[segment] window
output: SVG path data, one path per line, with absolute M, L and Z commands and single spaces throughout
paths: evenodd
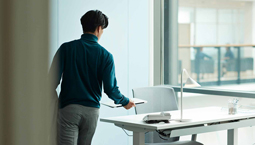
M 227 85 L 251 83 L 255 82 L 254 60 L 255 52 L 254 42 L 255 40 L 255 26 L 253 20 L 255 16 L 255 2 L 251 1 L 234 1 L 230 0 L 226 1 L 210 0 L 178 0 L 178 19 L 176 19 L 171 13 L 175 2 L 166 0 L 164 2 L 164 58 L 164 84 L 172 84 L 171 78 L 177 77 L 178 79 L 178 84 L 180 84 L 180 77 L 181 69 L 185 68 L 193 79 L 200 83 L 203 86 L 212 86 Z M 178 27 L 178 48 L 171 44 L 168 44 L 168 40 L 173 37 L 171 33 L 175 33 L 168 27 Z M 170 60 L 172 60 L 175 51 L 171 49 L 178 49 L 177 53 L 178 55 L 177 66 L 174 66 Z M 178 69 L 178 78 L 172 71 L 171 69 Z M 178 21 L 178 26 L 174 26 L 171 21 L 179 20 Z M 174 41 L 170 43 L 175 43 Z

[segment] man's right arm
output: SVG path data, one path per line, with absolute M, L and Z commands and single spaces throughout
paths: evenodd
M 126 97 L 120 93 L 119 89 L 117 85 L 117 81 L 115 75 L 115 67 L 113 58 L 111 54 L 109 54 L 103 62 L 104 63 L 103 68 L 103 81 L 104 91 L 110 99 L 114 100 L 114 103 L 117 104 L 121 104 L 127 109 L 129 109 L 136 105 Z

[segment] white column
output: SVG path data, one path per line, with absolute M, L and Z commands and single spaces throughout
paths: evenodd
M 255 44 L 255 2 L 252 2 L 252 19 L 251 17 L 252 23 L 252 42 L 250 43 Z M 251 50 L 253 50 L 252 57 L 255 58 L 255 52 L 254 48 Z M 253 61 L 253 67 L 255 67 L 255 59 Z M 253 71 L 253 74 L 255 74 L 255 71 Z
M 255 44 L 255 2 L 252 2 L 252 19 L 251 17 L 252 21 L 252 44 Z
M 177 85 L 178 85 L 178 9 L 179 7 L 178 0 L 166 0 L 168 1 L 164 1 L 164 31 L 163 29 L 164 37 L 164 42 L 163 46 L 164 50 L 164 64 L 164 84 Z
M 153 39 L 153 84 L 154 86 L 157 85 L 163 84 L 162 79 L 162 72 L 161 68 L 162 56 L 162 47 L 161 40 L 163 39 L 162 36 L 161 26 L 162 24 L 161 8 L 162 0 L 153 0 L 153 37 L 152 35 Z

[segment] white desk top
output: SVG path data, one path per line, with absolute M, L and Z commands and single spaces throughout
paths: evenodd
M 181 127 L 197 125 L 204 124 L 233 120 L 237 120 L 255 117 L 255 113 L 239 113 L 235 115 L 228 115 L 228 111 L 221 111 L 221 107 L 204 107 L 206 108 L 202 108 L 188 109 L 183 111 L 183 119 L 192 119 L 192 121 L 188 122 L 182 122 L 170 121 L 170 123 L 149 124 L 146 124 L 146 123 L 142 121 L 143 117 L 148 114 L 133 115 L 116 117 L 106 118 L 101 118 L 100 121 L 105 122 L 128 126 L 133 127 L 142 128 L 152 130 L 171 129 Z M 172 115 L 171 119 L 179 119 L 180 117 L 180 111 L 178 110 L 176 111 L 168 111 Z

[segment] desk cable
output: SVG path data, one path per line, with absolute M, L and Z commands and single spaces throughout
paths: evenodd
M 126 129 L 125 131 L 122 127 L 122 129 L 126 134 L 128 136 L 132 136 L 134 135 L 129 135 L 126 131 Z
M 169 134 L 165 134 L 164 131 L 160 131 L 156 130 L 156 131 L 161 139 L 165 140 L 169 140 L 167 138 L 171 137 L 170 136 L 170 132 Z M 122 128 L 124 132 L 125 132 L 127 136 L 132 136 L 134 135 L 129 135 L 126 131 L 126 130 Z M 146 132 L 145 133 L 145 134 L 149 132 L 150 131 Z
M 170 132 L 169 134 L 165 134 L 164 131 L 156 130 L 156 131 L 161 139 L 164 140 L 168 140 L 169 136 L 170 138 Z M 124 131 L 126 135 L 130 137 L 134 135 L 129 135 L 126 131 L 126 130 L 122 128 L 123 132 Z M 150 131 L 146 132 L 145 133 L 145 134 L 149 132 Z
M 168 134 L 164 133 L 164 129 L 163 131 L 157 130 L 156 131 L 161 139 L 164 140 L 168 140 L 169 137 L 170 139 L 170 133 Z
M 122 129 L 126 134 L 126 135 L 130 137 L 134 135 L 129 135 L 126 131 L 126 130 L 122 128 Z M 149 132 L 150 131 L 146 132 L 145 133 L 145 134 Z

